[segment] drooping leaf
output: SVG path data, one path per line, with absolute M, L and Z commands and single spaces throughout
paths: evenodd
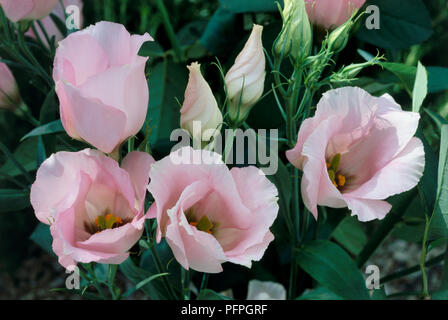
M 380 28 L 371 30 L 367 29 L 366 20 L 370 14 L 365 14 L 360 28 L 356 36 L 364 41 L 379 47 L 390 49 L 394 49 L 407 48 L 411 46 L 422 42 L 428 39 L 432 33 L 432 25 L 430 16 L 426 7 L 422 0 L 370 0 L 367 5 L 373 5 L 379 7 L 380 19 Z
M 441 128 L 441 134 L 440 151 L 438 167 L 437 184 L 437 193 L 434 210 L 430 227 L 430 235 L 435 233 L 441 237 L 448 237 L 448 125 L 444 124 Z
M 359 221 L 355 217 L 349 216 L 340 222 L 336 229 L 334 230 L 332 235 L 334 239 L 351 253 L 355 255 L 359 254 L 367 242 L 367 237 L 363 228 Z
M 317 288 L 311 290 L 307 290 L 300 296 L 295 300 L 342 300 L 344 299 L 332 292 L 328 289 L 327 288 L 322 286 L 318 286 Z
M 369 299 L 369 295 L 362 275 L 355 263 L 346 252 L 337 245 L 329 241 L 321 240 L 317 240 L 305 244 L 297 250 L 296 256 L 297 262 L 301 268 L 320 284 L 344 299 L 357 300 Z
M 24 136 L 21 140 L 22 141 L 30 137 L 46 135 L 56 133 L 64 132 L 64 128 L 63 128 L 61 120 L 56 120 L 38 127 L 34 129 Z

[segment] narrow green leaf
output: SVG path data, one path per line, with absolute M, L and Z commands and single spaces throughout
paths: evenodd
M 425 98 L 426 98 L 428 91 L 428 74 L 425 67 L 419 62 L 418 63 L 416 77 L 415 79 L 413 91 L 412 110 L 414 112 L 419 112 Z
M 432 235 L 436 234 L 440 237 L 448 237 L 448 125 L 444 124 L 441 128 L 441 132 L 440 151 L 438 168 L 437 189 L 437 195 L 433 215 L 431 220 L 430 233 Z
M 161 273 L 159 274 L 158 274 L 151 276 L 144 280 L 140 282 L 136 285 L 136 289 L 140 289 L 152 281 L 160 277 L 165 276 L 170 274 L 168 273 Z
M 223 295 L 219 294 L 214 291 L 210 289 L 203 289 L 199 294 L 197 298 L 197 300 L 234 300 L 230 298 Z
M 52 248 L 52 244 L 53 240 L 50 231 L 50 226 L 42 223 L 39 223 L 29 238 L 37 244 L 48 253 L 54 254 Z
M 443 124 L 444 125 L 448 124 L 448 121 L 443 118 L 443 117 L 429 109 L 424 109 L 424 110 L 431 118 L 439 128 L 441 128 Z
M 342 300 L 344 299 L 332 292 L 328 289 L 322 286 L 320 286 L 316 288 L 311 290 L 307 290 L 300 296 L 295 300 Z
M 44 125 L 38 127 L 34 129 L 24 136 L 21 140 L 22 141 L 30 137 L 37 136 L 47 135 L 50 134 L 64 132 L 64 128 L 63 128 L 61 120 L 56 120 L 51 122 Z
M 365 284 L 364 278 L 354 262 L 346 252 L 337 245 L 329 241 L 321 240 L 317 240 L 304 244 L 301 248 L 297 249 L 296 257 L 298 265 L 321 285 L 327 288 L 337 295 L 345 299 L 354 300 L 369 300 L 369 294 Z
M 332 235 L 334 239 L 351 253 L 357 255 L 360 253 L 367 242 L 367 237 L 363 228 L 361 224 L 355 217 L 348 216 L 340 223 L 334 231 Z

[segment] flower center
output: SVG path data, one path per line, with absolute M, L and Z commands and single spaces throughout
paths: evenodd
M 187 218 L 188 221 L 191 226 L 195 227 L 200 231 L 206 232 L 212 235 L 214 226 L 213 224 L 208 218 L 208 217 L 204 215 L 198 222 L 191 220 Z
M 124 224 L 122 219 L 119 217 L 109 213 L 104 216 L 99 216 L 95 219 L 94 223 L 98 230 L 97 232 L 100 232 L 107 229 L 113 229 L 121 226 Z
M 338 153 L 332 158 L 330 162 L 326 162 L 327 169 L 328 175 L 333 184 L 336 188 L 340 189 L 345 186 L 347 181 L 346 176 L 342 174 L 339 170 L 339 169 L 341 154 Z

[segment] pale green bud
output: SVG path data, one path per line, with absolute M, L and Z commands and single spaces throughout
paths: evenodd
M 310 54 L 312 43 L 312 28 L 308 17 L 304 0 L 284 0 L 284 7 L 282 15 L 283 17 L 283 27 L 274 44 L 274 52 L 277 56 L 281 56 L 285 57 L 289 55 L 293 58 L 296 63 L 300 63 L 304 59 Z

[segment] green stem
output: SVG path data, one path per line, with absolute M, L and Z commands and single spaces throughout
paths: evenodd
M 108 284 L 108 287 L 113 299 L 113 300 L 117 300 L 118 298 L 115 291 L 115 279 L 118 266 L 119 265 L 113 264 L 109 264 Z
M 235 136 L 235 129 L 233 128 L 229 128 L 231 129 L 226 132 L 229 132 L 228 136 L 226 136 L 226 141 L 223 155 L 223 159 L 224 163 L 226 163 L 229 157 L 233 147 L 233 144 Z
M 207 288 L 209 278 L 209 274 L 208 273 L 204 273 L 203 276 L 201 283 L 200 290 L 201 291 Z
M 420 264 L 419 264 L 410 268 L 399 271 L 390 275 L 386 276 L 380 280 L 380 283 L 383 284 L 394 280 L 411 274 L 417 272 L 421 270 L 421 268 Z M 424 263 L 426 267 L 430 267 L 439 263 L 443 261 L 444 257 L 444 253 L 440 255 L 431 259 Z
M 422 249 L 420 259 L 420 267 L 422 275 L 422 297 L 424 298 L 428 298 L 429 296 L 428 281 L 426 269 L 425 265 L 426 261 L 427 247 L 427 243 L 429 232 L 429 228 L 431 223 L 431 219 L 429 219 L 427 215 L 426 218 L 426 222 L 423 239 L 422 242 Z
M 172 25 L 170 20 L 169 15 L 163 2 L 163 0 L 156 0 L 156 3 L 159 10 L 162 16 L 164 26 L 167 33 L 168 38 L 169 38 L 175 53 L 176 59 L 177 57 L 177 62 L 183 62 L 184 58 L 182 50 L 180 46 Z
M 160 273 L 165 273 L 165 269 L 162 264 L 157 252 L 155 248 L 155 243 L 151 243 L 153 244 L 150 244 L 150 249 L 154 260 L 156 265 L 157 271 L 160 275 Z M 172 298 L 177 300 L 177 296 L 172 288 L 169 284 L 165 276 L 161 277 L 161 278 L 166 290 L 172 297 Z
M 96 277 L 92 264 L 94 263 L 87 263 L 89 264 L 85 264 L 85 267 L 88 272 L 93 285 L 97 290 L 103 299 L 106 299 L 107 297 L 104 292 Z
M 182 269 L 182 281 L 183 295 L 183 299 L 186 300 L 190 300 L 190 279 L 191 281 L 190 275 L 190 271 L 183 268 Z
M 290 278 L 290 282 L 288 292 L 289 299 L 294 299 L 296 295 L 296 289 L 298 265 L 296 259 L 296 252 L 295 247 L 297 246 L 300 235 L 300 218 L 299 195 L 299 177 L 298 169 L 291 165 L 290 171 L 290 175 L 292 187 L 291 210 L 291 218 L 293 227 L 292 238 L 292 244 Z M 293 148 L 296 138 L 296 123 L 294 120 L 294 116 L 301 84 L 302 75 L 301 71 L 296 69 L 293 74 L 292 78 L 293 82 L 292 86 L 288 90 L 287 96 L 290 95 L 287 104 L 286 133 L 289 147 Z

